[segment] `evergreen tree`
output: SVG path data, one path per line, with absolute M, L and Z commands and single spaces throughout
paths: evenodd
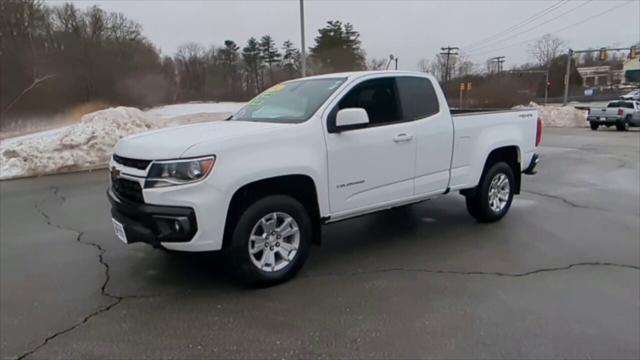
M 318 30 L 319 34 L 315 39 L 315 45 L 310 48 L 310 56 L 321 69 L 321 71 L 337 71 L 360 70 L 366 68 L 365 54 L 361 47 L 360 34 L 354 30 L 353 25 L 349 23 L 344 24 L 339 21 L 328 21 L 326 26 Z
M 224 75 L 224 81 L 227 85 L 231 95 L 231 98 L 235 98 L 237 94 L 236 89 L 238 88 L 237 83 L 239 77 L 238 68 L 239 53 L 238 55 L 239 46 L 232 40 L 225 40 L 224 47 L 219 50 L 218 56 L 221 63 Z
M 549 78 L 553 85 L 550 90 L 548 96 L 551 97 L 562 96 L 564 87 L 563 83 L 566 70 L 567 58 L 566 56 L 560 55 L 551 60 L 549 70 Z M 571 75 L 570 76 L 570 89 L 581 89 L 582 82 L 582 78 L 576 67 L 576 60 L 572 58 L 570 68 Z M 544 88 L 545 84 L 541 80 L 538 92 L 540 95 L 544 93 Z
M 268 65 L 269 71 L 269 80 L 272 85 L 274 83 L 273 70 L 273 65 L 278 63 L 280 61 L 281 55 L 279 52 L 273 39 L 270 35 L 264 35 L 260 40 L 260 44 L 261 60 Z
M 283 43 L 282 49 L 283 51 L 283 67 L 287 74 L 289 78 L 294 78 L 299 72 L 301 65 L 301 57 L 300 50 L 294 47 L 291 41 L 288 40 Z
M 259 79 L 259 75 L 261 64 L 260 53 L 261 55 L 259 44 L 255 37 L 251 37 L 247 42 L 246 46 L 242 50 L 242 56 L 246 68 L 247 84 L 247 91 L 258 93 L 261 89 L 261 85 Z

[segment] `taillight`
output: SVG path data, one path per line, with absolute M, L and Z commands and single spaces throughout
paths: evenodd
M 537 147 L 541 143 L 542 137 L 542 129 L 543 125 L 542 118 L 538 117 L 537 122 L 536 139 L 535 146 Z
M 623 109 L 619 108 L 621 109 L 618 109 L 618 116 L 623 116 L 624 114 L 624 113 Z
M 591 109 L 592 108 L 588 108 L 587 111 L 587 115 L 590 115 Z

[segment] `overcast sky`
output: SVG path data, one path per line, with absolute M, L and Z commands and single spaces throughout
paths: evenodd
M 400 69 L 415 70 L 417 62 L 422 58 L 432 59 L 442 46 L 460 46 L 463 53 L 468 53 L 472 61 L 482 67 L 488 57 L 505 56 L 507 66 L 533 61 L 528 51 L 527 41 L 552 31 L 574 49 L 595 48 L 606 46 L 627 46 L 640 40 L 640 0 L 604 1 L 574 0 L 563 2 L 557 0 L 541 1 L 419 1 L 364 0 L 353 1 L 305 0 L 306 38 L 307 46 L 312 45 L 318 29 L 329 20 L 339 20 L 352 23 L 361 34 L 362 45 L 369 57 L 381 58 L 393 54 L 398 57 Z M 250 36 L 272 35 L 279 44 L 290 38 L 298 47 L 300 43 L 298 0 L 264 1 L 127 1 L 85 1 L 71 1 L 81 8 L 97 5 L 106 10 L 120 12 L 142 24 L 144 34 L 165 54 L 172 55 L 180 44 L 192 41 L 207 45 L 221 45 L 225 39 L 235 40 L 241 47 Z M 557 6 L 533 21 L 514 29 L 509 28 L 552 6 Z M 58 1 L 46 1 L 55 4 L 62 3 Z

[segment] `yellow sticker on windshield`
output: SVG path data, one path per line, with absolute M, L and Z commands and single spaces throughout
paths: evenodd
M 266 90 L 266 92 L 278 92 L 284 90 L 286 87 L 286 85 L 281 83 L 282 84 L 277 84 Z

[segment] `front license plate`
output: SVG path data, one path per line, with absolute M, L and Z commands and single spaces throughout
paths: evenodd
M 112 218 L 112 222 L 114 227 L 114 231 L 116 235 L 119 239 L 125 243 L 128 243 L 125 231 L 123 225 L 119 222 Z

